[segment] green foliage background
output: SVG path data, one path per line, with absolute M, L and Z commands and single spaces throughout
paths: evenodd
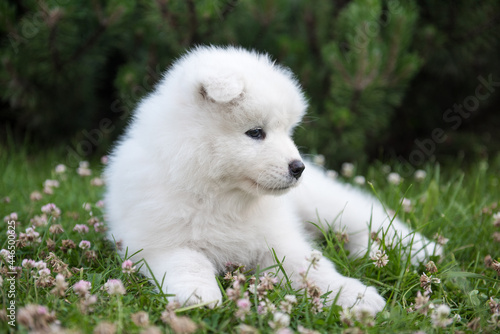
M 301 0 L 226 0 L 86 1 L 82 0 L 0 1 L 1 25 L 0 112 L 1 138 L 15 138 L 44 146 L 63 143 L 68 153 L 82 157 L 95 153 L 105 153 L 121 132 L 140 97 L 150 91 L 164 70 L 187 49 L 199 44 L 234 44 L 267 52 L 296 73 L 310 100 L 310 108 L 303 127 L 296 132 L 296 141 L 305 153 L 324 153 L 330 165 L 355 160 L 363 162 L 370 158 L 403 157 L 406 161 L 417 148 L 415 140 L 430 138 L 434 128 L 443 128 L 447 141 L 438 144 L 426 157 L 456 155 L 458 150 L 468 157 L 484 156 L 500 148 L 500 116 L 497 110 L 500 94 L 493 92 L 454 130 L 443 118 L 445 111 L 475 93 L 479 76 L 500 82 L 500 35 L 500 3 L 494 0 L 476 1 L 429 1 L 359 0 L 307 1 Z

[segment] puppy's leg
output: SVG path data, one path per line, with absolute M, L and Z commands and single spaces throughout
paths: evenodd
M 146 254 L 139 253 L 148 263 L 155 277 L 160 283 L 165 274 L 165 279 L 163 289 L 165 293 L 176 295 L 170 299 L 179 301 L 183 305 L 190 305 L 205 302 L 210 302 L 211 308 L 222 301 L 222 296 L 218 285 L 215 278 L 216 272 L 215 268 L 206 256 L 200 252 L 187 248 L 180 248 L 171 250 L 154 252 Z
M 307 278 L 316 284 L 320 289 L 322 293 L 332 291 L 326 303 L 332 303 L 338 295 L 337 304 L 345 308 L 353 307 L 357 305 L 362 306 L 374 314 L 382 310 L 385 305 L 385 301 L 378 293 L 374 287 L 368 287 L 356 279 L 343 276 L 336 271 L 333 264 L 326 257 L 321 256 L 315 268 L 311 267 L 307 273 Z M 294 236 L 286 236 L 279 239 L 274 245 L 274 249 L 279 260 L 284 259 L 282 263 L 284 269 L 295 290 L 302 288 L 303 280 L 300 273 L 306 271 L 309 267 L 311 263 L 309 259 L 313 250 L 308 243 L 298 233 Z
M 323 229 L 333 228 L 338 231 L 347 232 L 351 240 L 346 245 L 353 255 L 363 255 L 367 250 L 370 236 L 370 232 L 377 232 L 379 237 L 385 235 L 386 241 L 395 244 L 400 241 L 406 247 L 408 252 L 411 250 L 412 262 L 423 261 L 427 255 L 436 254 L 441 254 L 441 249 L 433 242 L 418 233 L 414 233 L 403 223 L 397 219 L 391 219 L 381 203 L 374 197 L 354 187 L 327 178 L 321 169 L 308 163 L 302 181 L 298 188 L 291 191 L 289 195 L 302 219 L 310 222 L 319 223 Z M 308 229 L 317 233 L 318 229 L 309 223 Z

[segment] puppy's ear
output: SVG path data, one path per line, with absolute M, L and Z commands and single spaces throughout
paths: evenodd
M 201 93 L 204 98 L 212 100 L 218 103 L 227 103 L 232 101 L 240 96 L 243 92 L 244 88 L 244 84 L 243 80 L 232 74 L 227 74 L 223 75 L 211 76 L 207 78 L 202 82 Z

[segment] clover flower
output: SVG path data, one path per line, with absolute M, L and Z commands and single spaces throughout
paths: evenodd
M 143 311 L 139 311 L 131 315 L 131 319 L 134 324 L 140 327 L 145 327 L 149 326 L 149 316 L 147 312 Z
M 19 235 L 19 239 L 23 245 L 31 245 L 35 243 L 40 243 L 41 239 L 39 233 L 35 231 L 33 227 L 28 227 L 30 228 L 26 228 L 25 233 L 20 233 Z
M 19 220 L 18 219 L 18 214 L 15 212 L 13 212 L 8 215 L 4 217 L 4 222 L 15 221 Z
M 428 272 L 432 273 L 436 273 L 438 270 L 434 262 L 433 261 L 429 261 L 426 265 L 425 267 Z
M 49 227 L 49 233 L 52 234 L 60 234 L 64 232 L 62 225 L 58 224 L 54 224 Z
M 59 217 L 61 213 L 61 210 L 53 203 L 49 203 L 41 207 L 42 214 L 43 213 L 54 216 L 55 217 Z
M 420 313 L 427 315 L 428 312 L 430 308 L 429 301 L 430 298 L 428 297 L 429 293 L 428 291 L 425 291 L 423 296 L 419 290 L 415 299 L 415 310 L 416 310 Z
M 1 249 L 0 252 L 0 258 L 1 258 L 6 261 L 9 261 L 10 257 L 11 259 L 11 254 L 8 250 L 4 249 Z
M 50 179 L 46 179 L 43 184 L 44 188 L 58 188 L 60 185 L 59 181 Z
M 56 321 L 55 312 L 49 312 L 45 306 L 33 304 L 29 304 L 19 309 L 17 318 L 18 322 L 24 326 L 29 329 L 29 332 L 36 333 L 46 333 L 50 332 L 57 331 L 57 329 L 50 326 Z
M 496 227 L 500 227 L 500 212 L 495 212 L 497 213 L 493 214 L 493 225 Z
M 341 175 L 347 178 L 351 178 L 353 176 L 354 172 L 354 165 L 351 163 L 345 162 L 347 163 L 343 163 L 341 167 Z
M 385 267 L 389 261 L 387 254 L 384 253 L 386 252 L 382 250 L 378 250 L 369 258 L 374 261 L 374 263 L 375 267 L 380 268 Z
M 366 181 L 365 177 L 364 176 L 358 175 L 359 176 L 354 177 L 353 182 L 358 185 L 361 186 L 365 185 Z
M 53 277 L 51 277 L 51 273 L 50 269 L 46 268 L 45 268 L 38 271 L 38 275 L 36 279 L 36 285 L 41 287 L 45 287 L 53 285 L 54 281 L 55 281 Z
M 242 298 L 237 300 L 236 305 L 238 309 L 235 316 L 243 321 L 247 314 L 250 313 L 251 303 L 247 296 L 246 298 Z
M 453 318 L 449 318 L 450 313 L 450 309 L 447 305 L 443 304 L 441 305 L 440 305 L 432 312 L 431 317 L 432 322 L 434 327 L 437 327 L 444 328 L 451 324 L 453 322 Z
M 317 250 L 313 250 L 308 258 L 307 256 L 306 259 L 310 264 L 316 270 L 318 269 L 319 263 L 322 257 L 322 253 Z
M 89 229 L 87 225 L 81 224 L 76 224 L 73 229 L 73 231 L 75 231 L 79 233 L 88 233 L 89 231 Z
M 275 312 L 273 315 L 273 321 L 269 321 L 269 326 L 273 329 L 278 330 L 276 329 L 284 328 L 288 327 L 290 324 L 290 317 L 288 314 L 280 312 Z
M 61 274 L 57 274 L 55 280 L 55 286 L 51 291 L 51 293 L 57 296 L 64 297 L 67 289 L 68 288 L 68 284 L 65 280 L 65 277 Z
M 31 220 L 30 218 L 30 223 L 31 223 L 33 227 L 44 226 L 46 226 L 48 223 L 48 219 L 47 214 L 43 213 L 45 214 L 39 215 L 35 215 Z
M 313 163 L 319 166 L 324 166 L 325 162 L 325 158 L 324 155 L 318 154 L 313 157 Z
M 108 281 L 104 284 L 104 288 L 109 295 L 123 295 L 127 292 L 126 291 L 121 280 L 117 279 L 108 279 Z
M 388 174 L 387 179 L 389 183 L 394 185 L 398 185 L 402 182 L 402 178 L 398 173 L 392 172 Z
M 122 272 L 128 274 L 132 274 L 136 272 L 136 266 L 133 266 L 133 262 L 130 260 L 125 260 L 122 264 Z
M 89 168 L 89 163 L 86 161 L 81 161 L 77 170 L 78 175 L 82 176 L 89 176 L 93 173 L 92 172 Z
M 404 198 L 403 197 L 401 204 L 403 211 L 409 213 L 407 212 L 411 212 L 413 208 L 412 201 L 410 199 Z
M 42 199 L 43 197 L 42 193 L 41 193 L 38 191 L 33 191 L 30 195 L 30 200 L 33 201 L 38 201 Z
M 58 174 L 62 174 L 66 172 L 67 168 L 64 164 L 58 164 L 55 168 L 55 173 Z
M 41 270 L 47 268 L 47 263 L 41 260 L 34 263 L 34 268 L 39 269 L 37 270 Z
M 353 310 L 356 318 L 359 322 L 365 326 L 369 327 L 373 327 L 375 324 L 375 315 L 372 310 L 367 307 L 363 305 L 358 305 L 354 307 L 353 306 Z
M 423 273 L 420 278 L 420 285 L 424 290 L 430 292 L 428 293 L 432 293 L 431 284 L 437 284 L 441 283 L 440 279 L 438 278 L 433 278 L 432 275 L 428 276 L 424 273 Z
M 104 181 L 100 178 L 98 177 L 93 178 L 90 182 L 90 184 L 93 186 L 99 187 L 104 185 Z
M 91 245 L 90 241 L 84 240 L 82 240 L 79 244 L 79 248 L 85 250 L 90 248 L 91 246 Z
M 295 295 L 285 295 L 284 299 L 280 304 L 280 308 L 284 313 L 288 313 L 289 314 L 292 312 L 293 306 L 297 304 L 297 299 Z
M 495 260 L 493 260 L 491 266 L 497 273 L 499 276 L 500 274 L 500 262 L 499 262 Z
M 438 233 L 436 233 L 433 238 L 435 239 L 438 244 L 443 246 L 444 245 L 449 241 L 449 239 L 445 237 Z
M 332 170 L 327 170 L 326 174 L 327 178 L 331 179 L 332 180 L 336 180 L 338 177 L 338 173 L 336 171 Z
M 179 306 L 177 302 L 170 302 L 167 306 L 165 311 L 161 315 L 161 320 L 165 323 L 169 325 L 174 333 L 179 334 L 187 334 L 194 333 L 198 328 L 195 322 L 186 316 L 179 316 L 175 313 L 175 309 Z
M 21 266 L 24 268 L 30 269 L 35 267 L 35 263 L 36 264 L 34 260 L 30 259 L 23 259 L 22 262 Z
M 353 326 L 354 324 L 355 316 L 355 312 L 350 308 L 343 308 L 339 315 L 340 315 L 340 321 L 349 327 Z
M 73 287 L 74 292 L 81 298 L 82 298 L 88 295 L 91 288 L 91 283 L 87 281 L 81 280 L 80 281 L 74 284 Z
M 417 170 L 416 172 L 415 170 L 414 179 L 418 182 L 422 182 L 427 176 L 427 172 L 423 170 Z
M 276 311 L 276 307 L 270 300 L 266 298 L 262 298 L 257 306 L 257 313 L 260 315 L 271 314 L 275 312 Z

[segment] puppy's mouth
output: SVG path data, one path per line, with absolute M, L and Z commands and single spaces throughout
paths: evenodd
M 272 192 L 277 193 L 284 192 L 294 187 L 298 184 L 298 182 L 294 182 L 286 185 L 278 185 L 274 186 L 264 185 L 255 181 L 251 179 L 247 179 L 252 183 L 252 186 L 258 190 L 260 190 L 268 192 Z

